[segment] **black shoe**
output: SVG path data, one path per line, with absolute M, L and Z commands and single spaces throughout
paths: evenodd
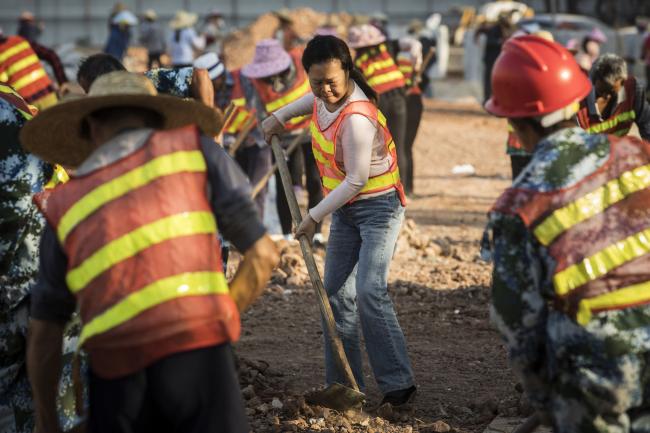
M 410 404 L 414 399 L 416 394 L 417 388 L 414 386 L 408 387 L 410 388 L 390 392 L 385 395 L 384 396 L 380 405 L 381 406 L 388 403 L 393 407 L 396 408 Z

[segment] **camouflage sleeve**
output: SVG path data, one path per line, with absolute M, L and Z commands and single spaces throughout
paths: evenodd
M 546 406 L 547 398 L 544 349 L 545 345 L 545 328 L 547 313 L 547 306 L 542 293 L 544 261 L 539 257 L 532 235 L 519 217 L 515 216 L 497 214 L 492 216 L 490 223 L 492 227 L 494 268 L 493 272 L 491 316 L 507 345 L 511 367 L 518 379 L 522 384 L 531 403 L 535 408 L 541 409 Z
M 152 82 L 159 93 L 165 94 L 182 98 L 191 98 L 191 88 L 193 71 L 193 67 L 185 67 L 176 69 L 170 68 L 161 68 L 149 70 L 144 73 Z

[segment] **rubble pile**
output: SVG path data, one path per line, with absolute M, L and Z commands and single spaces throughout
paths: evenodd
M 279 26 L 279 19 L 272 13 L 267 13 L 260 16 L 248 26 L 235 31 L 228 35 L 224 42 L 223 55 L 226 66 L 231 70 L 240 68 L 252 60 L 254 53 L 255 44 L 259 41 L 266 38 L 272 38 Z M 346 13 L 330 14 L 321 13 L 309 8 L 298 8 L 288 11 L 288 15 L 294 20 L 294 28 L 299 37 L 306 40 L 310 39 L 318 27 L 330 22 L 335 22 L 342 31 L 352 22 L 352 17 Z
M 356 411 L 338 412 L 324 407 L 308 405 L 303 396 L 293 394 L 284 387 L 281 372 L 275 370 L 263 361 L 254 361 L 239 357 L 238 362 L 238 370 L 240 383 L 246 406 L 246 412 L 250 420 L 252 430 L 257 433 L 311 432 L 334 433 L 351 433 L 355 432 L 376 433 L 449 432 L 451 427 L 441 421 L 426 425 L 418 422 L 410 416 L 391 416 L 399 421 L 391 422 L 383 418 Z

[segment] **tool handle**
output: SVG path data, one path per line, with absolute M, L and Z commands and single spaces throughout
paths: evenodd
M 277 163 L 274 163 L 271 168 L 257 183 L 254 187 L 252 191 L 252 198 L 256 198 L 261 191 L 269 180 L 274 174 L 278 167 Z M 302 141 L 302 140 L 307 134 L 307 129 L 304 129 L 301 134 L 296 137 L 289 146 L 285 152 L 287 157 L 291 155 Z
M 313 286 L 316 292 L 319 303 L 320 310 L 327 328 L 330 344 L 336 361 L 340 370 L 344 375 L 349 384 L 355 391 L 360 391 L 350 367 L 340 338 L 337 331 L 335 322 L 329 299 L 323 285 L 312 251 L 310 241 L 305 235 L 300 235 L 299 240 L 304 260 Z M 302 215 L 296 198 L 294 193 L 290 175 L 283 151 L 281 147 L 277 136 L 271 137 L 271 145 L 281 177 L 283 186 L 289 206 L 294 224 L 298 227 L 302 221 Z
M 238 149 L 246 138 L 252 129 L 256 122 L 256 119 L 253 117 L 251 117 L 244 126 L 239 135 L 238 135 L 236 140 L 230 148 L 229 151 L 230 156 L 234 156 Z

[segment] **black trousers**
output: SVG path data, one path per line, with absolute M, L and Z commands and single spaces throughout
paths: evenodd
M 530 162 L 533 156 L 523 155 L 510 155 L 511 162 L 512 180 L 514 181 Z
M 299 145 L 289 157 L 288 161 L 288 165 L 292 178 L 293 185 L 302 185 L 302 173 L 304 168 L 308 198 L 308 207 L 311 208 L 317 205 L 323 198 L 320 175 L 313 154 L 310 135 L 306 140 Z M 279 171 L 275 171 L 277 196 L 276 202 L 278 215 L 283 234 L 290 234 L 292 227 L 292 219 L 289 206 L 284 191 Z M 322 223 L 318 223 L 316 229 L 316 234 L 321 232 Z M 294 138 L 288 138 L 282 143 L 288 145 Z
M 413 148 L 414 143 L 422 116 L 423 112 L 423 105 L 422 96 L 417 94 L 412 94 L 406 96 L 407 104 L 407 123 L 405 141 L 406 162 L 407 162 L 404 174 L 402 175 L 405 193 L 409 194 L 413 192 L 414 188 L 414 171 Z
M 90 433 L 248 433 L 250 429 L 246 417 L 230 344 L 224 344 L 175 354 L 162 359 L 143 370 L 125 377 L 109 380 L 100 378 L 91 373 L 89 377 L 89 389 L 90 407 L 88 423 Z
M 407 106 L 405 94 L 403 89 L 395 89 L 380 95 L 379 100 L 379 110 L 383 113 L 387 120 L 387 125 L 395 143 L 397 152 L 398 166 L 400 173 L 407 173 L 409 164 L 409 158 L 405 145 L 407 122 Z
M 148 55 L 148 68 L 146 69 L 150 70 L 153 69 L 154 63 L 158 69 L 162 66 L 161 59 L 160 59 L 163 53 L 161 52 L 149 52 Z
M 260 147 L 256 145 L 245 147 L 240 147 L 235 154 L 235 158 L 239 165 L 249 178 L 252 189 L 258 183 L 271 168 L 272 162 L 272 153 L 269 146 Z M 264 204 L 266 199 L 267 187 L 265 186 L 256 197 L 255 200 L 261 218 L 264 218 Z

